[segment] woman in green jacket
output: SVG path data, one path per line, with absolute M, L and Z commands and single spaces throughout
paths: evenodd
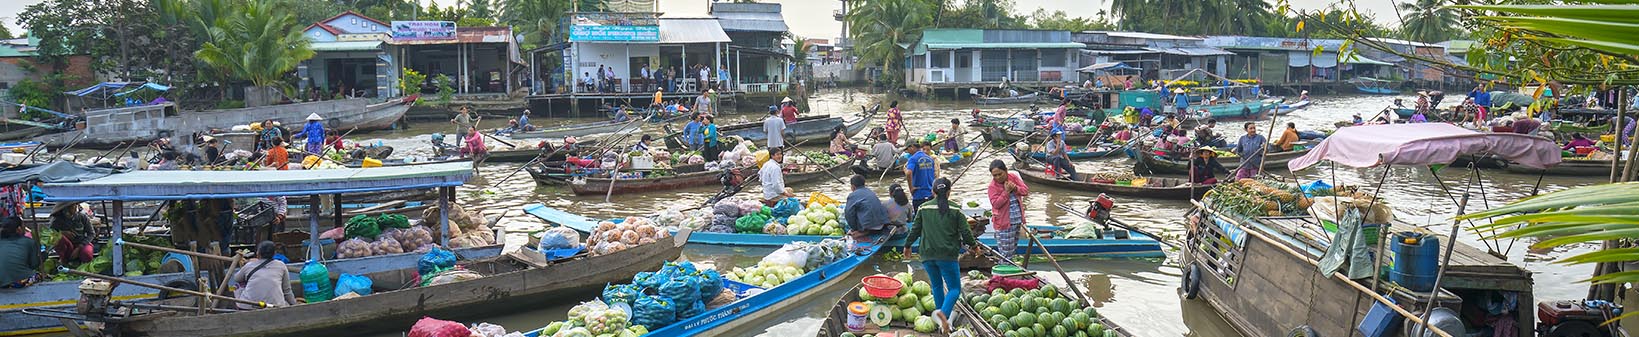
M 926 203 L 915 211 L 912 228 L 906 241 L 907 247 L 921 238 L 919 254 L 932 286 L 932 292 L 937 308 L 933 314 L 942 327 L 948 331 L 948 317 L 961 293 L 960 269 L 957 258 L 965 247 L 976 247 L 978 244 L 967 223 L 965 216 L 960 213 L 949 199 L 952 182 L 946 178 L 939 178 L 933 185 L 934 202 Z

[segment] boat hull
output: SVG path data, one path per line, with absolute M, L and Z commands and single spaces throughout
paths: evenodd
M 1091 195 L 1099 193 L 1154 199 L 1163 199 L 1184 200 L 1198 198 L 1212 188 L 1210 185 L 1193 186 L 1178 178 L 1168 178 L 1154 177 L 1148 178 L 1159 183 L 1172 185 L 1167 187 L 1134 186 L 1074 181 L 1053 178 L 1042 172 L 1026 169 L 1021 169 L 1017 171 L 1024 180 L 1033 184 L 1049 186 L 1081 192 Z
M 1607 177 L 1611 172 L 1611 161 L 1607 160 L 1565 160 L 1558 164 L 1544 169 L 1536 169 L 1514 164 L 1506 165 L 1505 169 L 1510 172 L 1522 174 L 1537 175 L 1572 176 L 1588 176 Z
M 1129 149 L 1129 157 L 1135 158 L 1135 171 L 1144 173 L 1167 174 L 1188 175 L 1189 161 L 1166 159 L 1145 151 Z M 1276 152 L 1266 155 L 1262 166 L 1265 171 L 1275 170 L 1284 172 L 1286 163 L 1307 153 L 1308 149 L 1303 150 Z M 1240 166 L 1240 159 L 1236 158 L 1219 158 L 1220 164 L 1232 172 Z
M 64 147 L 71 144 L 76 148 L 112 148 L 128 142 L 145 142 L 161 137 L 184 136 L 195 133 L 208 134 L 238 126 L 271 119 L 288 128 L 300 128 L 308 114 L 316 112 L 325 118 L 326 129 L 367 131 L 391 128 L 402 119 L 413 99 L 395 99 L 380 103 L 369 104 L 367 99 L 348 99 L 350 100 L 312 102 L 239 109 L 186 112 L 169 116 L 164 112 L 170 105 L 124 108 L 101 112 L 92 112 L 86 129 L 40 135 L 32 138 L 50 147 Z
M 1028 94 L 1021 95 L 1014 97 L 987 97 L 975 98 L 975 103 L 981 105 L 1017 104 L 1026 104 L 1036 102 L 1038 99 L 1039 93 L 1030 93 Z
M 534 131 L 513 133 L 510 138 L 516 139 L 526 139 L 580 137 L 596 134 L 622 134 L 634 132 L 640 130 L 640 123 L 630 122 L 603 121 L 590 123 L 565 126 Z

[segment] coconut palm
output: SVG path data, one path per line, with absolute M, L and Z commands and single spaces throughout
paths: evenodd
M 1396 4 L 1404 14 L 1402 32 L 1405 38 L 1416 41 L 1432 43 L 1447 40 L 1457 34 L 1457 16 L 1454 10 L 1445 7 L 1447 1 L 1441 0 L 1414 0 L 1416 1 Z
M 202 46 L 194 55 L 225 80 L 247 82 L 256 87 L 272 87 L 289 88 L 282 80 L 302 62 L 313 57 L 314 53 L 291 12 L 280 7 L 270 0 L 251 0 L 233 7 L 230 15 L 217 16 L 207 27 Z
M 920 0 L 881 0 L 865 2 L 849 13 L 846 19 L 852 28 L 850 34 L 855 44 L 855 52 L 865 63 L 880 63 L 885 76 L 895 76 L 894 66 L 899 64 L 905 54 L 904 45 L 914 42 L 920 32 L 931 24 L 932 7 Z

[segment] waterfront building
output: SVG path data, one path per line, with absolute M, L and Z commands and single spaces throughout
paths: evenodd
M 909 46 L 904 77 L 906 88 L 926 94 L 951 93 L 957 97 L 966 97 L 969 88 L 998 88 L 1005 80 L 1014 86 L 1029 87 L 1041 89 L 1079 83 L 1077 56 L 1075 52 L 1086 45 L 1072 41 L 1069 31 L 1028 30 L 950 29 L 927 29 Z

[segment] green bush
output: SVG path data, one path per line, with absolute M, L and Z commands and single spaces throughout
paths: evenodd
M 438 90 L 435 104 L 439 106 L 447 106 L 452 99 L 455 92 L 451 79 L 448 76 L 441 74 L 434 78 L 434 84 Z
M 230 109 L 243 108 L 246 106 L 244 101 L 240 100 L 225 100 L 217 102 L 215 109 Z

